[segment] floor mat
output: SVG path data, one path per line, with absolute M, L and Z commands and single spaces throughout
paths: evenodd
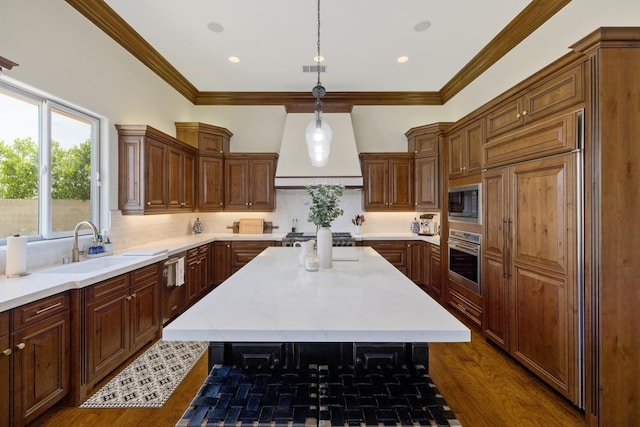
M 206 350 L 208 343 L 202 342 L 158 341 L 115 377 L 83 403 L 79 408 L 102 408 L 161 407 L 167 400 Z

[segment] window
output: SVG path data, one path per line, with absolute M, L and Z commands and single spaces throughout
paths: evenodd
M 75 225 L 82 220 L 90 220 L 98 226 L 99 212 L 98 158 L 99 148 L 99 120 L 75 108 L 52 99 L 0 82 L 0 243 L 6 243 L 6 236 L 17 234 L 29 236 L 31 240 L 72 236 Z

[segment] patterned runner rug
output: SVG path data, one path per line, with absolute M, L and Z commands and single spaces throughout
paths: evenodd
M 182 342 L 158 341 L 115 377 L 83 403 L 79 408 L 117 408 L 140 407 L 162 407 L 167 400 L 206 350 L 208 342 Z

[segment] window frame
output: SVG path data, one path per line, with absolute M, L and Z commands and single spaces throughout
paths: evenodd
M 52 209 L 51 168 L 52 152 L 51 135 L 51 114 L 54 109 L 88 122 L 91 127 L 91 198 L 90 202 L 91 212 L 90 221 L 100 229 L 101 207 L 101 192 L 102 186 L 100 169 L 101 131 L 104 119 L 82 108 L 32 89 L 28 89 L 0 78 L 0 88 L 19 99 L 23 99 L 27 102 L 35 102 L 38 106 L 38 138 L 37 142 L 39 151 L 38 216 L 38 233 L 27 236 L 29 241 L 44 241 L 72 237 L 74 229 L 56 232 L 52 231 L 53 215 Z M 0 236 L 0 245 L 6 245 L 6 236 Z M 88 234 L 88 230 L 81 230 L 79 234 Z M 6 144 L 14 141 L 5 141 Z

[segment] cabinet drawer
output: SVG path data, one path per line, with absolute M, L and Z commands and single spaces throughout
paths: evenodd
M 449 289 L 450 296 L 449 305 L 451 307 L 464 316 L 470 320 L 478 326 L 481 326 L 482 309 L 477 305 L 465 297 L 454 290 Z
M 110 297 L 114 295 L 124 293 L 125 295 L 128 293 L 129 285 L 129 275 L 125 274 L 99 283 L 92 286 L 85 291 L 86 299 L 85 303 L 88 303 L 100 299 Z
M 46 318 L 54 314 L 62 312 L 70 308 L 70 298 L 68 293 L 62 293 L 46 298 L 37 301 L 32 303 L 21 306 L 13 310 L 13 325 L 14 331 L 18 329 Z
M 187 251 L 187 253 L 186 262 L 190 262 L 197 258 L 199 254 L 199 248 L 193 248 Z
M 131 273 L 133 283 L 136 283 L 142 281 L 153 279 L 159 279 L 159 275 L 160 273 L 158 264 L 153 264 L 148 266 L 140 268 L 136 270 Z
M 4 312 L 0 313 L 0 336 L 7 335 L 9 332 L 9 312 Z
M 431 255 L 433 256 L 437 256 L 439 258 L 441 254 L 440 246 L 432 244 L 430 244 Z

